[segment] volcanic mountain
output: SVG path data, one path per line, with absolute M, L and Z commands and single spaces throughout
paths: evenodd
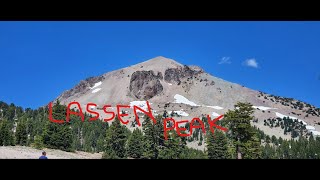
M 154 115 L 158 114 L 162 114 L 165 110 L 171 114 L 173 110 L 176 115 L 175 120 L 190 120 L 195 117 L 199 117 L 208 114 L 214 117 L 225 113 L 230 109 L 234 109 L 234 105 L 238 102 L 250 102 L 256 110 L 254 114 L 256 121 L 251 123 L 271 136 L 281 137 L 286 139 L 290 138 L 290 133 L 285 135 L 281 127 L 269 127 L 264 120 L 270 119 L 271 120 L 278 117 L 282 118 L 287 116 L 293 119 L 304 125 L 306 130 L 314 135 L 320 135 L 320 109 L 307 103 L 295 99 L 276 96 L 259 91 L 253 90 L 238 84 L 229 82 L 206 73 L 203 69 L 197 66 L 193 66 L 183 65 L 171 59 L 160 56 L 141 63 L 117 70 L 109 72 L 97 77 L 91 77 L 82 81 L 73 88 L 62 93 L 58 98 L 63 105 L 73 101 L 79 102 L 84 111 L 87 103 L 92 102 L 98 105 L 97 111 L 103 113 L 102 107 L 106 104 L 112 105 L 114 112 L 116 104 L 137 105 L 146 109 L 146 99 L 150 102 Z M 124 118 L 134 121 L 134 115 L 131 109 L 127 109 L 129 116 Z

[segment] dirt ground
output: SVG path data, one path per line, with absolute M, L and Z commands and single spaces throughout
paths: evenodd
M 75 153 L 62 151 L 60 150 L 52 149 L 48 149 L 46 148 L 42 150 L 35 149 L 30 147 L 20 146 L 0 146 L 0 159 L 37 159 L 40 157 L 43 150 L 46 151 L 48 159 L 101 159 L 102 155 L 102 153 L 92 153 L 77 151 Z

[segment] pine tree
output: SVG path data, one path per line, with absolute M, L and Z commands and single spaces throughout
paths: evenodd
M 143 158 L 152 159 L 156 159 L 158 156 L 158 149 L 157 144 L 158 144 L 156 136 L 156 130 L 154 125 L 150 118 L 146 116 L 144 121 L 142 124 L 142 125 L 144 136 L 143 144 L 144 144 Z
M 26 120 L 22 119 L 17 125 L 16 132 L 15 131 L 16 140 L 16 144 L 24 146 L 27 145 L 27 141 L 28 137 L 27 130 Z
M 233 139 L 229 138 L 227 138 L 227 151 L 228 159 L 236 159 L 237 157 L 236 146 Z
M 105 137 L 101 134 L 98 139 L 97 142 L 97 147 L 96 152 L 102 152 L 104 148 L 103 149 L 105 142 Z
M 126 132 L 126 127 L 120 124 L 120 121 L 119 121 L 117 116 L 116 116 L 114 121 L 113 121 L 111 126 L 107 129 L 106 138 L 105 151 L 103 157 L 104 158 L 111 158 L 109 159 L 118 158 L 125 158 L 126 152 L 125 146 L 126 144 L 127 139 Z
M 116 159 L 120 158 L 116 155 L 114 148 L 113 150 L 113 146 L 112 139 L 113 139 L 111 127 L 113 127 L 113 125 L 111 125 L 109 129 L 106 132 L 106 138 L 104 148 L 104 152 L 102 158 L 105 159 Z
M 184 150 L 183 143 L 181 140 L 181 138 L 177 135 L 176 131 L 171 131 L 173 132 L 168 132 L 168 138 L 169 139 L 165 140 L 163 148 L 159 151 L 159 159 L 179 159 L 180 157 L 180 155 L 183 151 Z
M 91 133 L 87 133 L 84 137 L 84 146 L 83 144 L 84 148 L 84 151 L 89 152 L 93 152 L 93 138 Z
M 174 117 L 175 113 L 176 112 L 172 111 L 171 110 L 170 117 Z
M 158 115 L 156 118 L 157 123 L 154 125 L 155 135 L 154 133 L 155 137 L 155 145 L 157 149 L 158 152 L 159 150 L 159 148 L 163 146 L 164 146 L 165 138 L 164 140 L 164 135 L 163 120 L 161 115 Z
M 66 151 L 73 151 L 72 147 L 73 141 L 72 133 L 69 125 L 67 124 L 55 124 L 51 122 L 48 122 L 45 127 L 45 130 L 43 135 L 44 143 L 47 147 L 51 148 L 58 149 Z
M 44 127 L 43 137 L 44 143 L 47 147 L 67 151 L 73 151 L 72 147 L 73 141 L 71 126 L 70 127 L 69 123 L 57 124 L 50 121 L 46 121 L 45 128 Z M 58 100 L 57 103 L 52 107 L 53 109 L 53 117 L 56 119 L 63 119 L 65 118 L 66 110 L 65 112 L 66 107 L 62 105 L 61 106 Z M 71 122 L 73 117 L 74 118 L 76 117 L 72 116 L 71 116 Z
M 156 158 L 163 159 L 189 159 L 190 155 L 187 153 L 191 151 L 197 154 L 197 156 L 205 155 L 191 150 L 186 146 L 187 144 L 187 138 L 185 137 L 178 136 L 178 134 L 174 131 L 169 131 L 168 134 L 168 138 L 166 141 L 164 138 L 163 121 L 162 119 L 159 115 L 157 118 L 157 124 L 155 125 L 156 133 L 155 132 L 156 139 L 156 143 L 158 155 Z M 182 134 L 186 134 L 186 132 L 182 131 L 181 132 Z
M 309 138 L 307 150 L 307 158 L 314 159 L 318 158 L 317 157 L 316 148 L 316 142 L 312 134 L 311 135 Z
M 266 138 L 266 143 L 270 143 L 270 139 L 271 140 L 269 135 L 267 135 Z
M 315 152 L 315 157 L 318 159 L 320 159 L 320 138 L 318 135 L 315 139 L 315 146 L 314 144 Z
M 165 109 L 164 112 L 162 116 L 165 118 L 169 117 L 168 116 L 168 113 Z
M 0 123 L 0 146 L 10 146 L 15 145 L 13 132 L 12 131 L 10 127 L 10 125 L 8 121 L 6 120 L 1 120 Z
M 281 137 L 279 137 L 278 142 L 280 145 L 282 144 L 283 140 Z
M 265 159 L 272 159 L 276 158 L 275 149 L 268 144 L 266 144 L 263 149 L 262 154 L 262 158 Z
M 227 138 L 226 137 L 222 131 L 216 130 L 214 134 L 210 133 L 207 134 L 207 150 L 208 158 L 211 159 L 224 159 L 228 158 Z
M 73 127 L 73 140 L 74 138 L 73 142 L 72 147 L 74 150 L 80 151 L 84 149 L 83 148 L 81 141 L 82 139 L 80 127 Z M 74 132 L 75 131 L 77 132 Z
M 262 149 L 261 145 L 260 140 L 257 133 L 254 133 L 250 139 L 251 140 L 246 141 L 244 145 L 245 150 L 244 157 L 246 159 L 260 159 L 262 155 Z
M 271 141 L 274 145 L 278 145 L 278 143 L 277 138 L 273 135 L 272 134 Z
M 288 159 L 290 158 L 289 153 L 290 155 L 289 150 L 290 149 L 289 146 L 290 146 L 288 141 L 286 140 L 284 140 L 282 145 L 281 145 L 279 149 L 280 149 L 279 157 L 282 159 Z
M 127 149 L 127 154 L 129 157 L 136 158 L 141 158 L 141 157 L 143 153 L 143 134 L 141 130 L 137 128 L 138 129 L 134 129 L 132 134 L 131 135 L 128 140 Z
M 195 149 L 191 148 L 185 148 L 184 152 L 178 157 L 181 159 L 207 159 L 206 153 L 200 150 Z
M 35 136 L 34 141 L 34 143 L 30 145 L 33 147 L 37 149 L 42 149 L 44 147 L 43 140 L 42 136 Z
M 257 154 L 258 155 L 262 153 L 258 152 L 261 149 L 256 147 L 258 142 L 260 144 L 258 136 L 258 132 L 251 126 L 250 121 L 254 119 L 252 115 L 254 111 L 253 106 L 249 103 L 244 103 L 238 102 L 235 106 L 235 110 L 229 110 L 225 115 L 225 116 L 224 120 L 228 123 L 229 129 L 229 134 L 230 136 L 234 141 L 236 147 L 237 157 L 238 159 L 247 158 L 257 158 Z M 254 156 L 252 157 L 244 154 L 250 154 Z

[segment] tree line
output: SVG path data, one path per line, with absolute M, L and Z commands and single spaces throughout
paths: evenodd
M 48 107 L 43 107 L 33 110 L 29 108 L 24 109 L 13 104 L 9 105 L 0 101 L 0 146 L 7 146 L 14 145 L 31 146 L 40 149 L 44 147 L 69 151 L 103 152 L 103 158 L 112 159 L 120 158 L 149 159 L 259 159 L 263 158 L 268 159 L 273 158 L 277 159 L 298 158 L 319 158 L 320 143 L 320 139 L 311 137 L 308 139 L 301 137 L 297 140 L 291 140 L 289 141 L 274 137 L 271 138 L 260 130 L 251 125 L 250 122 L 254 119 L 253 114 L 254 110 L 250 103 L 236 103 L 234 110 L 229 110 L 218 124 L 229 129 L 227 133 L 215 129 L 214 134 L 210 133 L 208 122 L 206 117 L 201 117 L 207 131 L 204 135 L 200 129 L 196 129 L 190 137 L 181 137 L 177 135 L 175 131 L 168 131 L 168 140 L 164 140 L 163 121 L 169 114 L 165 114 L 156 116 L 157 123 L 154 125 L 152 120 L 146 115 L 141 127 L 135 128 L 132 132 L 125 126 L 121 124 L 117 117 L 111 124 L 98 120 L 89 122 L 90 115 L 85 114 L 85 122 L 81 121 L 80 117 L 71 115 L 70 121 L 62 124 L 57 124 L 53 123 L 48 120 Z M 53 117 L 56 119 L 64 119 L 66 112 L 66 106 L 62 105 L 57 101 L 53 107 Z M 187 144 L 196 141 L 206 146 L 203 151 L 194 149 L 187 146 Z M 190 123 L 186 123 L 185 126 L 188 132 Z

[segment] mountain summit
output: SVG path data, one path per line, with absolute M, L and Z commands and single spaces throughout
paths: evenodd
M 184 66 L 183 65 L 172 59 L 167 58 L 162 56 L 158 56 L 154 58 L 153 58 L 138 64 L 137 65 L 143 64 L 146 65 L 163 65 L 168 64 L 180 66 Z
M 149 101 L 155 115 L 164 113 L 165 109 L 169 114 L 173 112 L 177 114 L 176 120 L 190 120 L 194 117 L 199 117 L 208 114 L 214 117 L 225 113 L 230 109 L 234 109 L 234 105 L 238 102 L 250 102 L 256 110 L 254 114 L 257 119 L 254 124 L 267 134 L 289 139 L 291 134 L 283 134 L 283 129 L 279 126 L 270 128 L 264 120 L 271 120 L 275 118 L 282 118 L 288 116 L 306 125 L 306 128 L 315 135 L 320 134 L 317 130 L 320 130 L 320 109 L 306 103 L 290 98 L 281 97 L 268 94 L 247 88 L 241 85 L 229 82 L 206 73 L 203 69 L 197 66 L 189 66 L 181 64 L 171 59 L 159 56 L 132 66 L 109 72 L 97 77 L 92 77 L 82 81 L 73 88 L 64 92 L 57 98 L 64 104 L 74 101 L 79 102 L 85 111 L 86 103 L 92 102 L 98 105 L 97 111 L 103 111 L 102 108 L 105 104 L 111 104 L 114 108 L 117 104 L 138 105 L 145 108 L 145 101 Z M 133 121 L 134 115 L 132 114 L 127 117 Z M 132 109 L 128 109 L 129 113 L 132 113 Z

